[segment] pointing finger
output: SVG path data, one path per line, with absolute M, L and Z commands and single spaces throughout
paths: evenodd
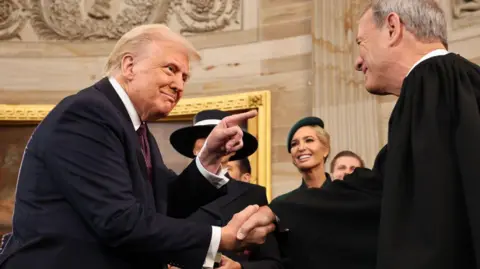
M 225 122 L 227 127 L 232 127 L 230 126 L 238 125 L 243 122 L 247 120 L 256 116 L 257 115 L 257 111 L 255 110 L 250 110 L 250 111 L 238 114 L 236 114 L 229 116 L 224 119 Z

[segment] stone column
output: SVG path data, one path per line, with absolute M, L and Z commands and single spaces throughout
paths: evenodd
M 377 98 L 364 90 L 363 75 L 354 69 L 354 62 L 359 53 L 355 40 L 357 28 L 358 16 L 366 0 L 314 0 L 313 21 L 312 29 L 313 55 L 313 114 L 323 119 L 325 123 L 325 128 L 331 136 L 331 151 L 329 161 L 333 158 L 335 154 L 342 150 L 351 150 L 362 156 L 368 168 L 372 166 L 377 153 L 382 145 L 381 131 L 379 127 L 380 116 Z M 329 171 L 329 162 L 326 170 Z

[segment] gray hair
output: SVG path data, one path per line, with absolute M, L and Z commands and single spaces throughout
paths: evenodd
M 446 21 L 444 12 L 436 1 L 437 0 L 371 0 L 371 4 L 365 10 L 372 9 L 373 17 L 375 23 L 377 27 L 381 27 L 384 25 L 385 19 L 391 12 L 398 14 L 408 31 L 415 35 L 418 40 L 426 42 L 433 42 L 439 40 L 448 49 L 447 30 Z

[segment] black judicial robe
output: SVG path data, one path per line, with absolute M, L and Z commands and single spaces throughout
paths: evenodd
M 455 54 L 451 53 L 444 56 L 437 56 L 426 60 L 417 65 L 404 80 L 399 98 L 389 121 L 388 152 L 384 157 L 383 194 L 379 240 L 377 269 L 405 268 L 410 269 L 462 269 L 479 268 L 480 264 L 480 96 L 480 67 Z
M 280 199 L 273 200 L 270 207 L 279 219 L 276 235 L 283 258 L 283 264 L 286 269 L 296 268 L 307 269 L 335 269 L 374 269 L 376 261 L 378 227 L 379 223 L 382 182 L 377 173 L 365 168 L 357 168 L 352 174 L 345 176 L 344 180 L 335 180 L 321 188 L 301 188 Z

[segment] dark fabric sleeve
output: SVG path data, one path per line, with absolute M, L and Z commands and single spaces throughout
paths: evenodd
M 456 146 L 455 155 L 461 176 L 465 195 L 465 200 L 467 208 L 472 235 L 476 261 L 480 261 L 480 180 L 480 170 L 478 167 L 480 160 L 480 79 L 480 69 L 477 74 L 465 74 L 465 76 L 473 78 L 462 80 L 461 88 L 464 90 L 458 93 L 458 106 L 456 110 L 456 128 L 454 136 L 455 148 Z
M 480 115 L 479 111 L 480 79 L 480 71 L 477 66 L 454 54 L 434 57 L 419 64 L 405 79 L 400 97 L 393 111 L 389 124 L 389 137 L 384 186 L 379 243 L 378 269 L 397 268 L 473 268 L 480 259 L 480 171 L 477 167 L 480 159 Z
M 126 161 L 125 149 L 116 126 L 112 125 L 116 118 L 103 104 L 94 100 L 80 100 L 70 105 L 59 120 L 50 137 L 44 157 L 53 177 L 66 199 L 103 243 L 111 247 L 120 248 L 131 252 L 144 253 L 150 256 L 158 256 L 169 257 L 173 254 L 189 250 L 191 255 L 189 262 L 193 267 L 200 268 L 204 261 L 211 238 L 211 226 L 171 218 L 157 213 L 151 209 L 147 209 L 142 202 L 137 200 L 133 193 L 132 181 L 137 180 L 131 178 Z
M 161 171 L 162 177 L 160 180 L 168 182 L 168 207 L 167 211 L 169 216 L 177 218 L 185 218 L 192 214 L 201 207 L 213 201 L 226 193 L 226 188 L 224 187 L 218 189 L 205 179 L 197 167 L 195 159 L 178 175 L 164 164 L 162 155 L 158 150 L 158 155 L 159 159 L 156 164 Z M 150 139 L 152 149 L 158 149 L 159 148 L 155 138 Z
M 274 234 L 269 234 L 266 239 L 265 243 L 256 247 L 252 252 L 248 262 L 242 262 L 241 264 L 244 269 L 282 269 L 283 267 L 281 262 L 279 246 L 275 237 Z M 255 191 L 255 194 L 251 194 L 258 200 L 255 203 L 261 206 L 267 205 L 268 203 L 266 195 L 266 191 L 264 187 L 252 189 Z
M 464 72 L 457 73 L 458 78 L 455 83 L 459 90 L 449 94 L 455 94 L 455 104 L 453 113 L 454 133 L 453 132 L 455 150 L 453 153 L 457 163 L 465 195 L 465 199 L 474 250 L 475 260 L 480 262 L 480 170 L 478 167 L 480 160 L 480 69 L 477 65 L 475 69 L 469 69 Z M 449 88 L 450 91 L 455 88 Z
M 380 217 L 381 185 L 381 180 L 373 171 L 359 167 L 350 175 L 346 176 L 344 180 L 336 180 L 321 189 L 300 189 L 279 200 L 273 201 L 269 206 L 280 219 L 280 225 L 288 230 L 276 234 L 280 247 L 285 268 L 375 268 L 376 259 L 378 226 Z
M 169 184 L 168 199 L 168 211 L 170 216 L 177 218 L 186 218 L 192 214 L 201 207 L 213 201 L 221 196 L 226 194 L 226 189 L 225 185 L 218 189 L 209 182 L 200 172 L 194 159 L 189 165 L 176 179 Z

